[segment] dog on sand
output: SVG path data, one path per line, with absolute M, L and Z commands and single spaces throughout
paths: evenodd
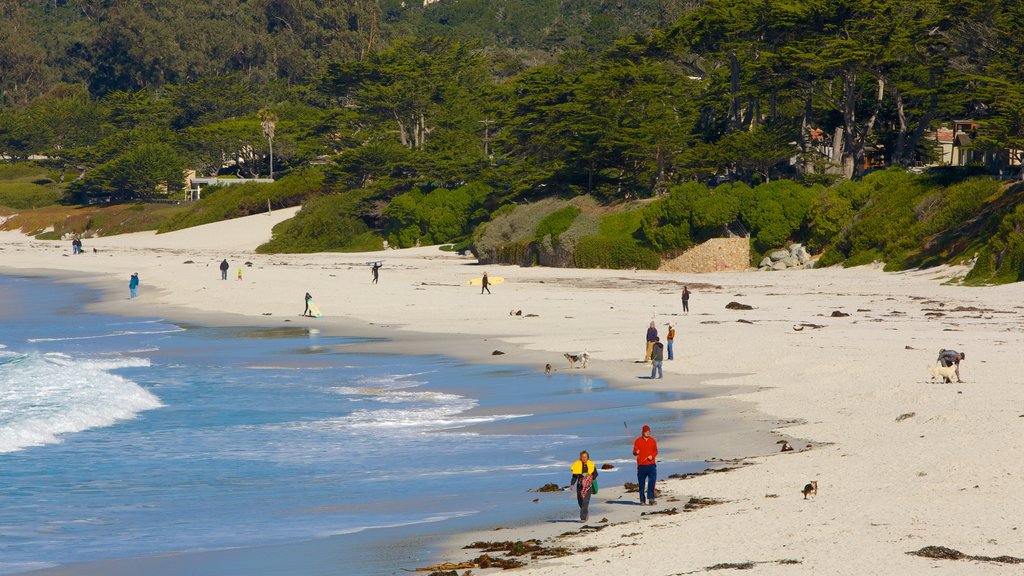
M 587 368 L 589 360 L 589 353 L 585 351 L 577 354 L 564 353 L 564 357 L 567 359 L 570 369 L 575 368 L 577 363 L 581 364 L 580 368 Z
M 956 365 L 954 364 L 947 367 L 936 365 L 928 365 L 928 369 L 931 376 L 931 380 L 933 381 L 940 377 L 946 383 L 952 383 L 952 378 L 956 372 Z
M 813 496 L 817 496 L 818 486 L 817 481 L 811 481 L 810 483 L 806 484 L 802 491 L 805 501 L 809 495 Z

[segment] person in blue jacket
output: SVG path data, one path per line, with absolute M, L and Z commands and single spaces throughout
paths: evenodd
M 129 283 L 130 295 L 130 299 L 133 299 L 137 297 L 137 290 L 139 283 L 139 279 L 137 271 L 131 275 Z

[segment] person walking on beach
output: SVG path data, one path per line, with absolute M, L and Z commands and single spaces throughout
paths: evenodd
M 667 359 L 671 361 L 674 359 L 673 348 L 673 344 L 675 336 L 675 329 L 673 324 L 669 323 L 668 325 L 667 342 L 667 351 L 668 355 Z
M 580 511 L 580 518 L 581 522 L 586 522 L 589 515 L 589 505 L 592 493 L 596 493 L 595 485 L 595 481 L 598 475 L 594 462 L 589 459 L 589 453 L 585 451 L 580 452 L 579 459 L 571 465 L 572 479 L 571 477 L 570 487 L 575 486 L 575 491 Z
M 381 262 L 378 261 L 373 263 L 371 270 L 372 276 L 372 284 L 377 284 L 379 277 L 379 270 L 381 266 Z
M 655 322 L 652 320 L 649 325 L 646 336 L 646 352 L 644 360 L 646 362 L 650 361 L 654 344 L 658 338 L 658 332 L 655 325 Z
M 237 270 L 237 279 L 238 281 L 242 281 L 243 272 L 241 267 L 240 266 Z
M 658 452 L 656 440 L 651 435 L 651 428 L 647 425 L 643 425 L 641 436 L 634 441 L 633 454 L 637 459 L 637 476 L 641 505 L 655 505 L 655 484 L 657 475 L 656 460 Z
M 72 244 L 73 250 L 73 254 L 77 255 L 82 253 L 82 242 L 77 236 L 73 239 Z
M 683 312 L 688 314 L 689 310 L 688 304 L 690 296 L 690 292 L 688 290 L 687 286 L 683 286 L 681 293 L 681 297 Z
M 310 303 L 312 299 L 311 294 L 307 292 L 305 295 L 305 309 L 302 315 L 305 316 L 310 316 Z
M 130 295 L 130 299 L 133 299 L 137 297 L 137 289 L 139 284 L 139 280 L 138 273 L 132 273 L 129 283 Z
M 652 363 L 651 379 L 654 379 L 656 374 L 658 379 L 662 379 L 663 375 L 662 371 L 663 353 L 664 345 L 660 342 L 660 338 L 656 337 L 653 346 L 651 355 Z
M 482 288 L 481 293 L 482 295 L 486 289 L 488 294 L 491 294 L 489 287 L 489 281 L 488 276 L 486 271 L 482 274 L 481 283 Z
M 944 367 L 948 367 L 955 364 L 956 368 L 955 373 L 958 382 L 963 382 L 960 376 L 959 367 L 961 361 L 965 359 L 965 354 L 954 350 L 946 349 L 941 349 L 937 361 Z
M 220 265 L 222 280 L 227 280 L 227 275 L 229 268 L 229 263 L 225 258 Z

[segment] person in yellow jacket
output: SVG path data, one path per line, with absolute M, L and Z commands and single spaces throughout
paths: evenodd
M 575 486 L 577 499 L 580 509 L 580 520 L 586 523 L 589 513 L 589 503 L 592 494 L 596 492 L 596 488 L 595 481 L 598 475 L 594 462 L 589 459 L 589 453 L 586 451 L 582 451 L 579 456 L 579 460 L 575 461 L 571 466 L 572 478 L 570 483 L 570 487 Z

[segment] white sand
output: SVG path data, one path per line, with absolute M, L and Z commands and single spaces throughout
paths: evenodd
M 557 540 L 562 545 L 600 548 L 561 559 L 536 561 L 518 574 L 665 575 L 698 572 L 718 563 L 757 562 L 753 574 L 1018 574 L 1022 567 L 973 561 L 930 560 L 905 554 L 927 545 L 942 545 L 975 555 L 1024 557 L 1024 380 L 1024 295 L 1019 285 L 971 289 L 942 283 L 963 270 L 945 269 L 888 274 L 871 267 L 766 273 L 681 274 L 488 266 L 489 275 L 507 278 L 488 296 L 465 284 L 483 270 L 474 260 L 429 248 L 368 254 L 256 255 L 250 250 L 269 237 L 272 218 L 257 216 L 169 234 L 86 240 L 86 255 L 70 256 L 70 243 L 31 241 L 16 233 L 0 233 L 0 272 L 59 271 L 110 289 L 103 309 L 125 313 L 193 315 L 196 319 L 315 326 L 342 332 L 376 333 L 394 337 L 390 350 L 444 352 L 476 361 L 564 367 L 563 352 L 590 351 L 592 372 L 620 386 L 674 389 L 695 385 L 714 398 L 674 403 L 677 408 L 708 407 L 710 414 L 687 425 L 699 441 L 664 440 L 662 450 L 679 459 L 749 456 L 777 451 L 770 430 L 784 426 L 798 452 L 750 458 L 737 471 L 658 483 L 666 493 L 655 510 L 677 506 L 692 496 L 723 499 L 726 503 L 674 516 L 638 517 L 653 508 L 605 503 L 619 495 L 603 486 L 591 520 L 607 516 L 613 525 L 595 534 Z M 642 358 L 644 333 L 653 313 L 663 334 L 665 322 L 677 322 L 676 361 L 666 363 L 664 381 L 639 379 L 650 370 L 634 361 Z M 926 368 L 943 346 L 967 352 L 962 371 L 966 384 L 930 384 Z M 556 534 L 574 526 L 549 524 L 489 534 L 488 539 L 513 539 Z M 320 320 L 298 318 L 308 290 L 328 318 Z M 691 315 L 680 316 L 679 284 L 692 287 Z M 136 270 L 142 279 L 139 299 L 128 301 L 127 278 Z M 371 285 L 368 260 L 384 259 L 380 285 Z M 819 481 L 818 497 L 804 501 L 799 491 L 810 479 Z M 221 281 L 217 265 L 225 257 L 233 264 L 227 281 Z M 753 305 L 750 311 L 726 310 L 729 300 Z M 566 494 L 566 519 L 575 514 L 575 500 Z M 452 550 L 449 560 L 462 560 L 472 553 Z M 236 269 L 247 260 L 242 282 L 235 280 Z M 629 456 L 594 454 L 596 461 Z M 794 330 L 801 322 L 824 326 Z M 832 318 L 834 309 L 851 314 Z

